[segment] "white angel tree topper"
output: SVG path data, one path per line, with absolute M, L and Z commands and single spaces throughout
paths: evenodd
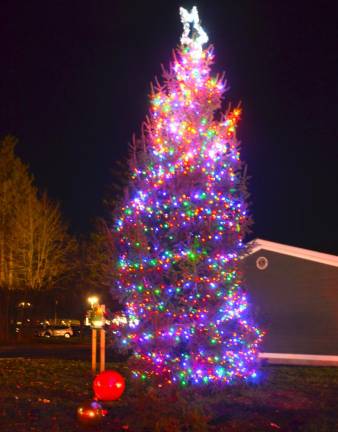
M 180 7 L 180 14 L 184 29 L 181 39 L 182 45 L 186 45 L 196 49 L 202 51 L 202 45 L 208 42 L 208 37 L 206 33 L 201 26 L 199 21 L 199 17 L 197 9 L 195 5 L 189 13 L 186 9 Z M 193 34 L 191 38 L 189 35 L 192 30 Z M 192 29 L 190 28 L 192 24 Z
M 253 322 L 241 266 L 241 258 L 246 251 L 244 239 L 249 224 L 248 211 L 242 177 L 240 156 L 236 130 L 240 115 L 238 108 L 219 114 L 225 87 L 222 77 L 210 75 L 214 57 L 212 47 L 204 47 L 208 37 L 200 24 L 197 10 L 195 6 L 190 12 L 181 7 L 180 12 L 184 29 L 180 47 L 175 55 L 169 72 L 165 73 L 164 84 L 152 89 L 151 106 L 141 152 L 135 151 L 131 160 L 132 178 L 129 190 L 116 218 L 116 243 L 119 254 L 117 292 L 124 305 L 129 325 L 119 331 L 121 345 L 133 351 L 131 367 L 134 376 L 143 379 L 152 379 L 161 385 L 178 383 L 183 386 L 192 384 L 229 383 L 256 377 L 257 351 L 263 335 Z

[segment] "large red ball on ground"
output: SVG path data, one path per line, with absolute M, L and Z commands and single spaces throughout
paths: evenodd
M 118 399 L 123 393 L 125 389 L 125 381 L 122 375 L 115 371 L 108 371 L 110 370 L 99 373 L 95 378 L 93 384 L 93 388 L 95 396 L 98 400 L 105 401 L 110 401 Z

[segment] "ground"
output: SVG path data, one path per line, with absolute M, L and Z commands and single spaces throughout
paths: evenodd
M 152 431 L 164 432 L 205 431 L 285 431 L 332 432 L 338 428 L 338 368 L 331 368 L 264 366 L 261 370 L 260 382 L 254 385 L 226 387 L 221 389 L 211 389 L 207 387 L 201 391 L 186 389 L 183 393 L 156 391 L 144 384 L 136 384 L 128 379 L 128 369 L 125 363 L 109 364 L 109 367 L 120 371 L 127 379 L 127 390 L 120 400 L 112 404 L 104 421 L 96 430 L 104 432 L 123 431 L 135 432 Z M 81 360 L 1 358 L 0 363 L 0 431 L 5 432 L 9 431 L 24 432 L 30 431 L 73 432 L 85 430 L 76 420 L 76 408 L 83 402 L 92 398 L 90 364 Z

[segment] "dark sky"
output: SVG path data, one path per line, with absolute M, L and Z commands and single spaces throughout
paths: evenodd
M 50 196 L 60 201 L 66 218 L 75 232 L 82 233 L 88 231 L 92 218 L 103 213 L 102 202 L 104 192 L 111 182 L 113 162 L 125 156 L 132 133 L 138 131 L 148 108 L 149 83 L 156 74 L 160 76 L 160 63 L 168 64 L 172 48 L 177 46 L 182 30 L 177 6 L 191 7 L 195 2 L 87 0 L 1 1 L 0 50 L 1 56 L 0 79 L 0 137 L 10 132 L 19 138 L 17 153 L 29 164 L 39 186 L 48 190 Z M 230 87 L 227 100 L 236 103 L 242 101 L 244 112 L 238 135 L 242 143 L 242 157 L 248 164 L 255 236 L 283 243 L 331 253 L 338 253 L 337 204 L 337 144 L 338 140 L 337 77 L 336 1 L 305 2 L 301 1 L 241 0 L 213 1 L 196 1 L 202 21 L 216 52 L 215 72 L 225 70 Z

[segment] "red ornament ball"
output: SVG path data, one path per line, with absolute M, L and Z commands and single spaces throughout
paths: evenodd
M 122 375 L 115 371 L 110 370 L 99 373 L 95 378 L 93 384 L 93 388 L 95 395 L 98 400 L 105 401 L 112 401 L 120 398 L 123 393 L 125 389 L 125 381 Z
M 106 416 L 107 412 L 98 401 L 90 401 L 84 403 L 78 407 L 77 412 L 77 418 L 80 423 L 84 425 L 90 426 L 99 425 L 102 421 L 105 416 Z

